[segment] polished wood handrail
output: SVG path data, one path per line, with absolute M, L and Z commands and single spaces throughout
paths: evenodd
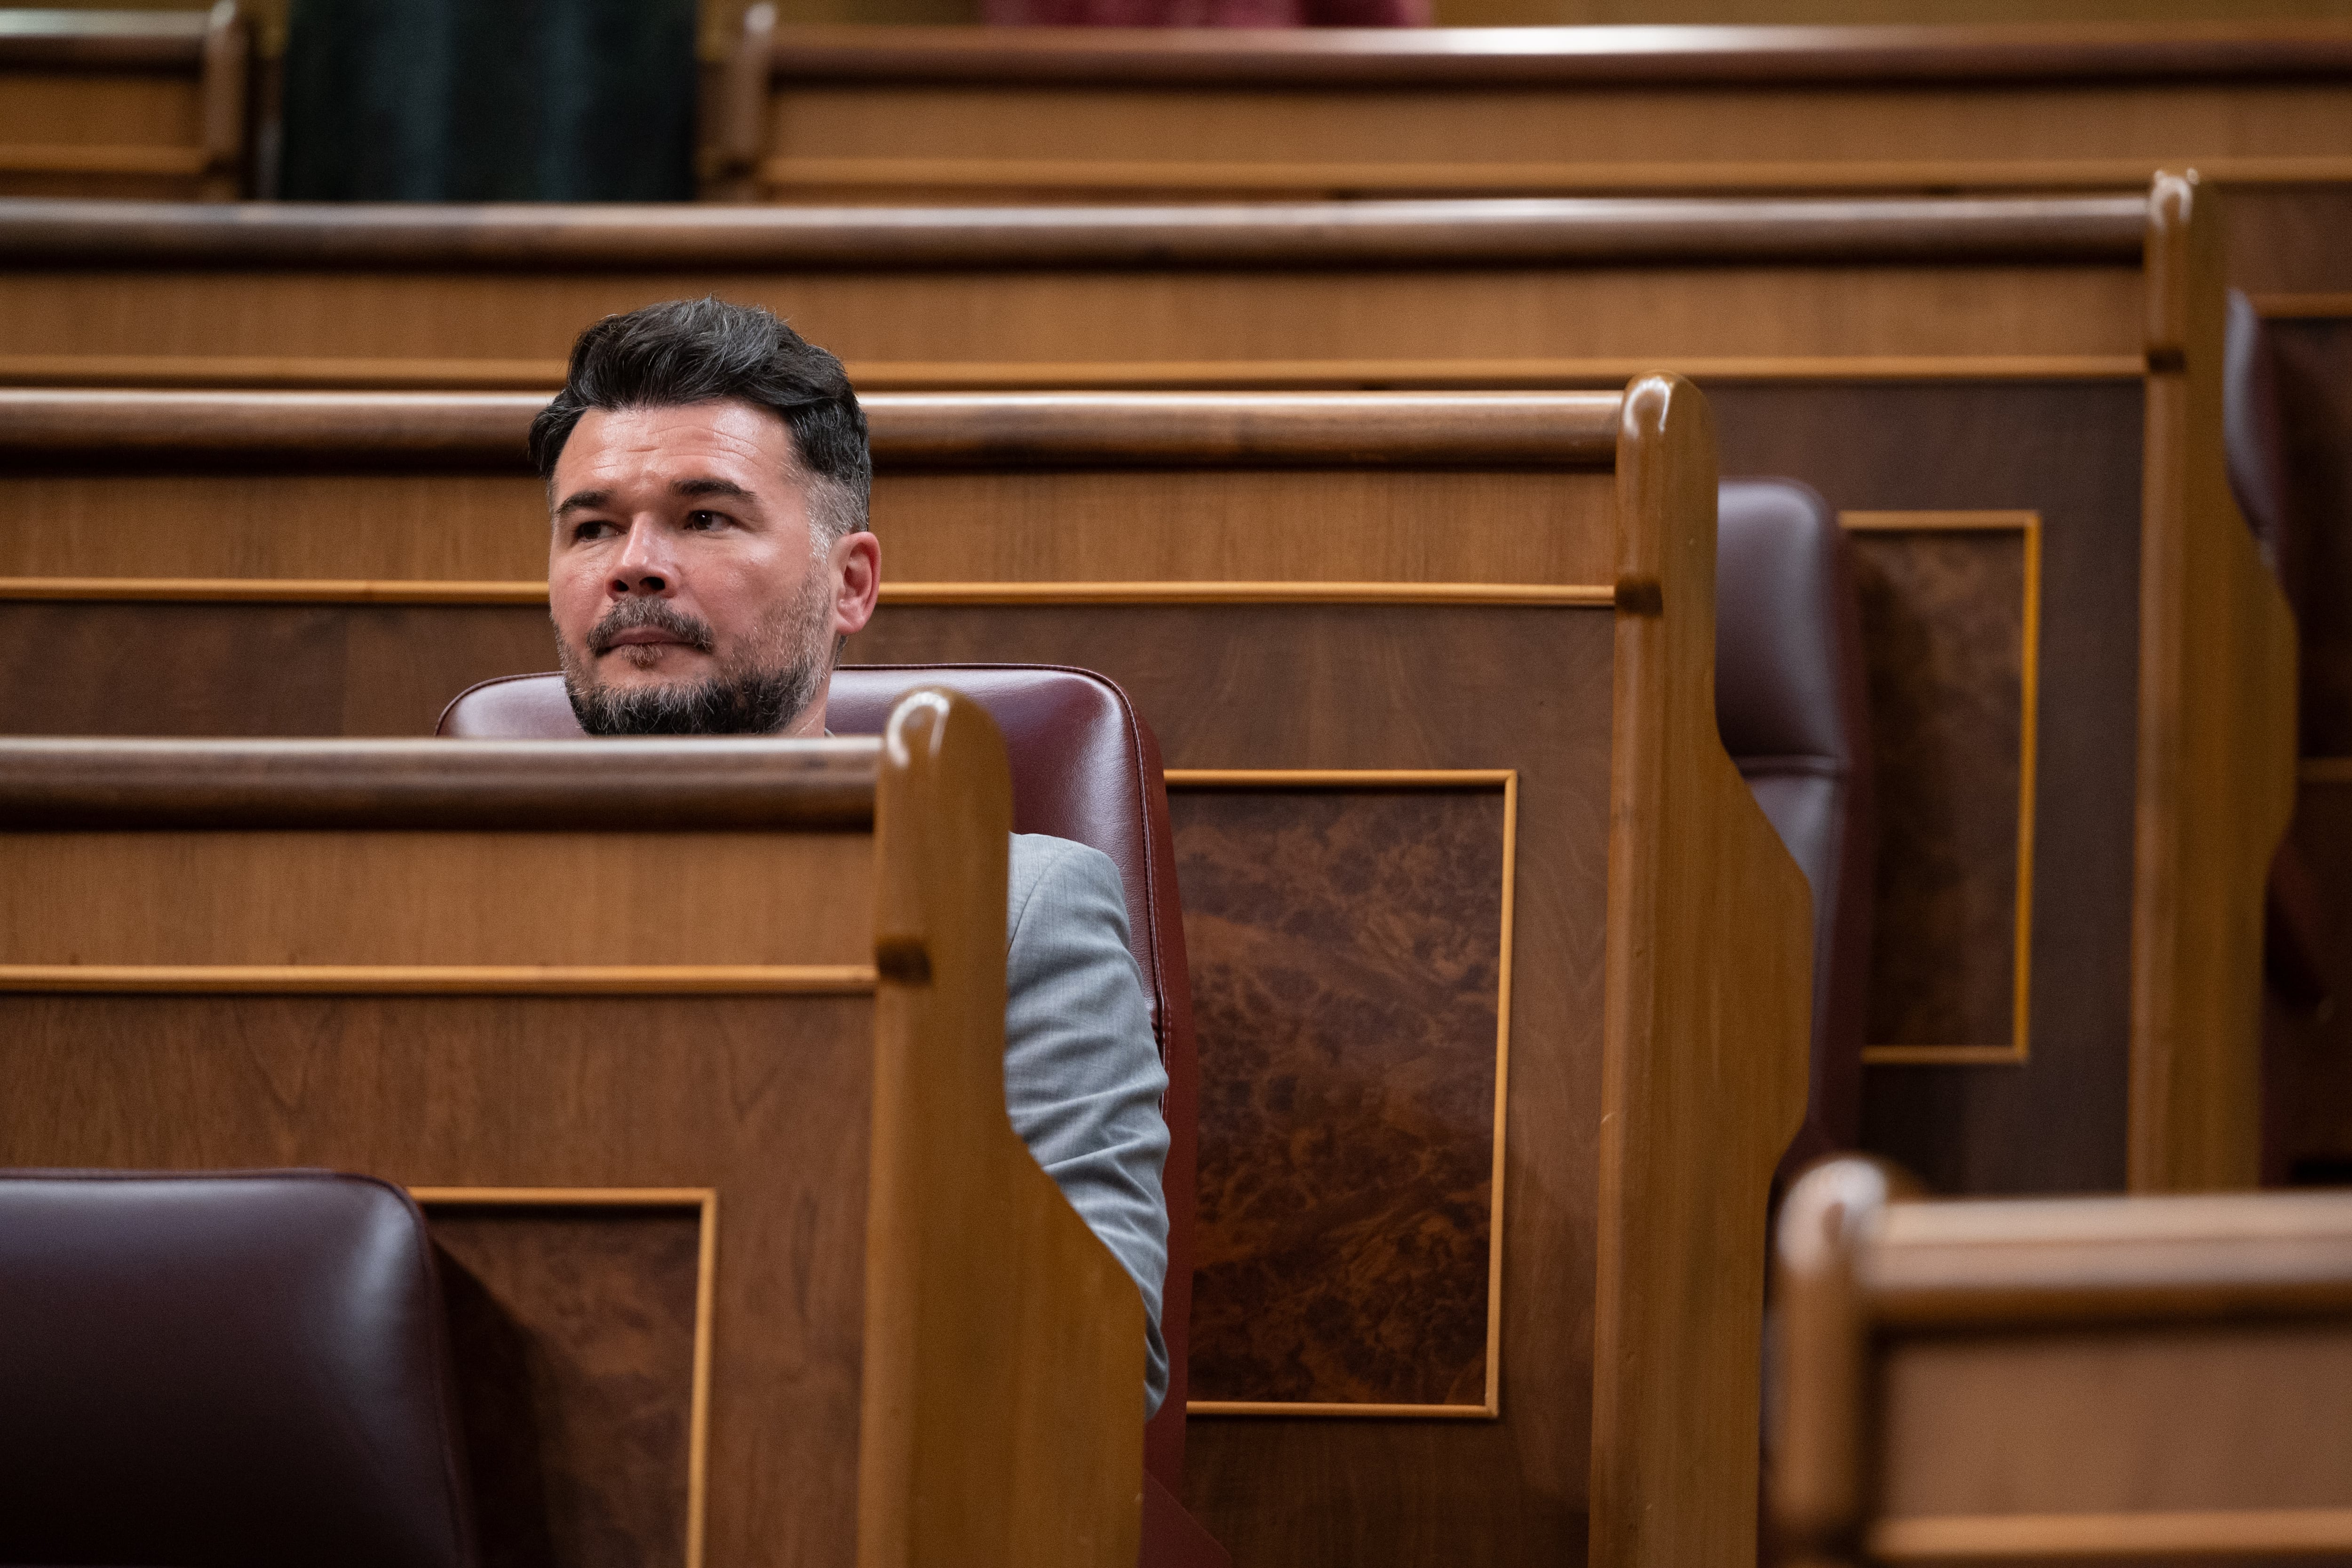
M 0 737 L 0 831 L 121 829 L 592 830 L 667 831 L 866 828 L 873 819 L 879 743 L 869 737 L 805 741 L 742 738 L 614 740 L 591 747 L 563 741 L 367 739 L 127 739 Z
M 1024 28 L 834 26 L 777 26 L 766 37 L 773 78 L 794 83 L 916 81 L 1262 88 L 1333 86 L 1800 84 L 2328 78 L 2352 74 L 2352 26 L 2335 23 L 1958 26 L 1630 26 L 1293 30 Z
M 1180 206 L 911 208 L 669 205 L 255 204 L 244 205 L 26 199 L 0 201 L 0 266 L 332 268 L 394 267 L 436 270 L 709 267 L 1267 265 L 1299 266 L 1793 262 L 2137 262 L 2145 240 L 2147 198 L 2122 196 L 1457 199 Z
M 190 69 L 201 64 L 211 19 L 205 11 L 13 9 L 0 11 L 0 67 L 37 67 Z
M 1034 465 L 1118 467 L 1211 463 L 1227 465 L 1595 466 L 1613 461 L 1622 395 L 1613 392 L 1475 393 L 877 393 L 863 399 L 878 469 L 982 469 Z M 260 466 L 342 465 L 525 470 L 524 434 L 546 397 L 530 393 L 170 392 L 0 388 L 0 469 L 52 468 L 99 456 L 110 462 Z

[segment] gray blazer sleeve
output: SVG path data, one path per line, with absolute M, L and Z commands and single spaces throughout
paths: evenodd
M 1144 1301 L 1148 1326 L 1147 1412 L 1156 1411 L 1166 1392 L 1169 1364 L 1159 1321 L 1167 1258 L 1167 1220 L 1160 1177 L 1171 1141 L 1160 1103 L 1166 1086 L 1140 977 L 1129 948 L 1125 899 L 1118 870 L 1108 857 L 1088 846 L 1041 835 L 1013 836 L 1009 876 L 1006 1103 L 1012 1125 L 1072 1205 L 1135 1280 Z

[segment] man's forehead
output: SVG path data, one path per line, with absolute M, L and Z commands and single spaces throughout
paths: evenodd
M 782 477 L 793 469 L 793 447 L 788 426 L 773 411 L 735 399 L 684 404 L 587 411 L 575 426 L 558 462 L 559 486 L 566 480 L 584 481 L 591 475 L 656 474 L 681 468 L 712 468 L 747 481 Z

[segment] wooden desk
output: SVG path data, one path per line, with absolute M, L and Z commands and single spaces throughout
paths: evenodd
M 1885 1171 L 1853 1161 L 1819 1168 L 1790 1191 L 1778 1239 L 1780 1400 L 1774 1435 L 1773 1509 L 1789 1562 L 1955 1564 L 2080 1562 L 2292 1563 L 2339 1558 L 2352 1550 L 2352 1482 L 2342 1458 L 2352 1439 L 2352 1196 L 2317 1193 L 1950 1203 L 1898 1200 Z
M 248 87 L 253 50 L 252 27 L 234 0 L 222 0 L 209 11 L 0 9 L 0 193 L 21 196 L 142 197 L 166 200 L 231 201 L 244 187 L 247 152 Z
M 1863 532 L 1893 685 L 1934 694 L 1885 721 L 1890 831 L 1878 947 L 1892 956 L 1874 998 L 1870 1141 L 1954 1190 L 2197 1186 L 2253 1179 L 2262 880 L 2292 792 L 2292 629 L 2224 491 L 2220 445 L 2218 236 L 2210 205 L 2170 179 L 2158 199 L 1360 204 L 1196 211 L 419 210 L 11 208 L 0 219 L 19 265 L 0 274 L 0 377 L 88 384 L 551 386 L 578 323 L 652 299 L 713 290 L 773 304 L 844 357 L 866 389 L 1605 385 L 1656 365 L 1698 375 L 1722 423 L 1726 470 L 1804 478 Z M 1508 580 L 1523 568 L 1507 555 L 1465 560 L 1462 580 Z M 944 580 L 997 580 L 1009 566 L 943 565 Z M 473 535 L 438 571 L 475 576 Z
M 1804 1097 L 1811 925 L 1804 884 L 1720 747 L 1713 721 L 1713 466 L 1706 409 L 1685 384 L 1653 379 L 1622 392 L 1475 398 L 874 398 L 877 521 L 887 555 L 885 604 L 852 660 L 1013 660 L 1085 664 L 1119 679 L 1157 729 L 1169 764 L 1203 1082 L 1188 1502 L 1238 1558 L 1352 1564 L 1402 1561 L 1438 1540 L 1504 1561 L 1576 1553 L 1619 1564 L 1748 1553 L 1765 1187 Z M 248 690 L 274 725 L 429 724 L 435 703 L 478 675 L 548 667 L 537 481 L 508 465 L 534 400 L 516 398 L 381 420 L 363 404 L 208 405 L 211 428 L 132 413 L 178 453 L 79 490 L 140 534 L 69 527 L 37 560 L 61 598 L 10 602 L 11 639 L 43 617 L 79 650 L 79 713 L 120 727 L 236 725 Z M 446 441 L 440 458 L 353 457 L 304 419 Z M 159 643 L 179 650 L 161 682 L 141 677 Z M 191 583 L 130 581 L 164 559 Z M 12 572 L 37 538 L 10 517 Z
M 0 741 L 0 828 L 11 873 L 0 900 L 0 1055 L 11 1090 L 0 1113 L 0 1158 L 14 1166 L 192 1168 L 322 1165 L 382 1174 L 416 1191 L 444 1250 L 486 1546 L 501 1561 L 612 1554 L 666 1563 L 1046 1563 L 1131 1568 L 1140 1511 L 1143 1322 L 1135 1287 L 1010 1131 L 1002 1101 L 1008 771 L 992 725 L 959 698 L 918 693 L 899 706 L 886 741 L 665 743 Z

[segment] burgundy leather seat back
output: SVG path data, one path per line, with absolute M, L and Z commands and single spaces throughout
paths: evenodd
M 1853 1147 L 1858 1138 L 1874 862 L 1869 729 L 1859 607 L 1847 540 L 1827 504 L 1811 488 L 1788 480 L 1728 480 L 1719 487 L 1717 705 L 1719 736 L 1812 889 L 1815 918 L 1814 1021 L 1811 1077 L 1806 1121 L 1781 1167 L 1784 1174 L 1825 1152 Z
M 2242 290 L 2228 291 L 2224 359 L 2224 438 L 2226 466 L 2232 494 L 2264 558 L 2293 604 L 2299 607 L 2300 553 L 2294 528 L 2287 481 L 2287 441 L 2280 396 L 2276 350 L 2255 307 Z
M 1127 895 L 1132 952 L 1142 974 L 1170 1088 L 1165 1106 L 1172 1144 L 1163 1180 L 1170 1218 L 1170 1270 L 1163 1291 L 1162 1330 L 1170 1355 L 1170 1385 L 1164 1404 L 1147 1431 L 1147 1469 L 1181 1496 L 1196 1159 L 1197 1083 L 1189 984 L 1171 829 L 1156 739 L 1116 684 L 1089 671 L 1039 665 L 941 664 L 841 667 L 834 673 L 828 700 L 828 727 L 836 734 L 877 734 L 898 697 L 920 685 L 943 684 L 969 695 L 988 710 L 1005 737 L 1013 779 L 1014 831 L 1064 837 L 1101 850 L 1118 865 Z M 457 737 L 583 737 L 557 674 L 505 677 L 471 687 L 445 708 L 436 733 Z
M 190 1175 L 0 1172 L 0 1563 L 173 1564 L 183 1568 L 458 1568 L 474 1561 L 440 1298 L 423 1218 L 401 1189 L 370 1178 L 302 1171 Z

